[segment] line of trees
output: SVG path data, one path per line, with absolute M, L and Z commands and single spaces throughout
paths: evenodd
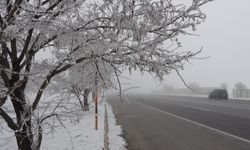
M 114 74 L 119 82 L 119 73 L 124 69 L 145 71 L 155 73 L 160 80 L 166 75 L 173 70 L 182 69 L 185 62 L 200 52 L 178 51 L 181 44 L 178 40 L 178 35 L 183 34 L 187 34 L 205 19 L 205 14 L 201 12 L 201 6 L 212 0 L 191 0 L 184 5 L 175 3 L 170 0 L 103 0 L 97 1 L 73 0 L 1 0 L 0 5 L 0 108 L 0 115 L 5 121 L 15 135 L 19 150 L 39 150 L 42 140 L 43 124 L 52 117 L 57 116 L 56 111 L 44 116 L 35 114 L 40 110 L 41 104 L 41 98 L 46 90 L 52 84 L 60 81 L 59 75 L 65 74 L 65 83 L 61 83 L 61 87 L 66 87 L 72 90 L 79 96 L 82 89 L 87 96 L 88 90 L 94 86 L 93 80 L 97 75 L 102 87 L 110 87 L 111 84 L 110 79 Z M 29 101 L 26 97 L 27 92 L 26 88 L 36 84 L 35 98 Z M 13 104 L 7 107 L 12 107 L 15 113 L 15 117 L 11 117 L 3 106 L 9 101 Z M 40 55 L 41 59 L 36 59 Z

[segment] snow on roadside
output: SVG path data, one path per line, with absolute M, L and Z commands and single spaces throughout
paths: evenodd
M 80 113 L 81 117 L 79 118 L 79 122 L 72 121 L 68 120 L 64 121 L 64 124 L 65 128 L 61 126 L 56 129 L 55 130 L 53 134 L 47 134 L 43 141 L 41 148 L 41 150 L 53 150 L 51 149 L 60 150 L 80 150 L 84 149 L 93 150 L 102 150 L 104 143 L 103 145 L 104 137 L 104 109 L 103 104 L 99 104 L 98 125 L 98 130 L 95 130 L 95 118 L 94 109 L 92 109 L 88 112 L 82 112 Z
M 99 129 L 95 131 L 95 117 L 94 110 L 93 106 L 89 112 L 81 112 L 77 115 L 79 115 L 78 122 L 74 121 L 73 122 L 71 118 L 63 121 L 64 128 L 63 126 L 59 126 L 52 131 L 54 132 L 44 133 L 41 148 L 41 150 L 53 150 L 51 149 L 60 150 L 81 150 L 85 149 L 92 150 L 102 150 L 104 146 L 104 113 L 105 111 L 104 106 L 104 102 L 99 104 L 99 112 L 98 116 L 99 122 Z M 122 137 L 120 136 L 122 132 L 121 127 L 116 125 L 116 121 L 113 114 L 110 106 L 108 106 L 108 112 L 109 134 L 109 144 L 110 150 L 126 150 L 125 146 L 126 144 Z M 6 123 L 0 120 L 0 130 L 1 128 L 0 137 L 0 150 L 12 150 L 17 149 L 17 147 L 14 135 L 11 132 L 2 130 L 6 128 Z
M 108 137 L 109 135 L 109 146 L 110 150 L 126 150 L 126 144 L 125 140 L 121 137 L 122 131 L 121 126 L 120 126 L 116 124 L 116 120 L 113 112 L 112 111 L 111 105 L 110 107 L 109 105 L 107 106 L 108 118 L 109 132 Z

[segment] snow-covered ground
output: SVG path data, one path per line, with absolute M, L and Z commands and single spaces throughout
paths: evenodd
M 91 107 L 90 112 L 81 112 L 73 119 L 65 119 L 63 122 L 63 126 L 61 125 L 55 128 L 51 131 L 47 133 L 44 133 L 41 148 L 41 150 L 98 150 L 102 150 L 104 146 L 104 123 L 105 103 L 103 100 L 99 105 L 98 122 L 99 127 L 98 130 L 95 130 L 95 120 L 94 107 Z M 125 150 L 126 143 L 121 136 L 122 131 L 120 126 L 116 125 L 116 121 L 111 107 L 108 104 L 107 108 L 108 116 L 109 135 L 109 150 Z M 0 117 L 0 150 L 16 150 L 17 148 L 15 139 L 14 134 L 6 130 L 6 125 Z

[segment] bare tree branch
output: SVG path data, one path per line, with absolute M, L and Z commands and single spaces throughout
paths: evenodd
M 6 122 L 10 128 L 11 129 L 14 131 L 18 129 L 18 127 L 10 116 L 0 107 L 0 114 Z

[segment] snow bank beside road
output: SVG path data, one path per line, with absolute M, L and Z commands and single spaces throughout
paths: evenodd
M 58 127 L 54 128 L 53 132 L 45 133 L 44 132 L 41 150 L 85 150 L 83 149 L 90 150 L 102 150 L 104 146 L 104 102 L 99 105 L 99 112 L 98 116 L 99 120 L 99 129 L 95 131 L 95 116 L 93 107 L 89 112 L 79 112 L 78 117 L 74 118 L 70 118 L 63 120 L 63 126 L 59 125 Z M 120 126 L 117 126 L 115 120 L 114 115 L 110 106 L 108 106 L 108 111 L 109 135 L 109 146 L 110 150 L 125 150 L 125 142 L 121 136 L 120 136 L 122 132 Z M 17 147 L 14 135 L 8 130 L 3 129 L 8 129 L 5 122 L 1 121 L 0 124 L 0 150 L 12 150 L 17 149 Z
M 110 105 L 108 105 L 108 115 L 109 131 L 109 146 L 110 150 L 126 150 L 126 144 L 125 140 L 121 137 L 122 131 L 121 127 L 117 125 L 116 126 L 116 122 L 114 114 L 112 111 L 112 109 Z

